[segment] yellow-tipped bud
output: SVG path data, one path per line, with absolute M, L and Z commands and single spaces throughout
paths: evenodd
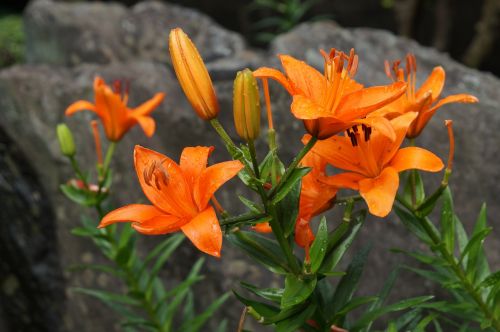
M 180 28 L 176 28 L 170 31 L 169 40 L 169 48 L 173 66 L 179 82 L 188 100 L 200 118 L 206 120 L 210 120 L 218 116 L 219 110 L 219 106 L 212 82 L 204 63 L 197 49 L 188 36 Z
M 68 157 L 72 157 L 75 155 L 76 151 L 75 145 L 74 141 L 73 136 L 68 126 L 64 124 L 58 124 L 57 127 L 57 136 L 62 154 Z
M 233 104 L 234 120 L 236 131 L 241 138 L 247 141 L 255 140 L 259 136 L 260 130 L 260 114 L 261 110 L 260 105 L 260 99 L 258 87 L 256 80 L 251 70 L 245 68 L 245 70 L 238 72 L 234 82 L 233 99 Z

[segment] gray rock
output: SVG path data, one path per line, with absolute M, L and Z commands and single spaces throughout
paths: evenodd
M 168 35 L 171 29 L 177 27 L 183 28 L 198 46 L 206 62 L 234 56 L 245 49 L 245 44 L 242 36 L 222 28 L 206 16 L 194 10 L 171 4 L 155 1 L 148 1 L 139 3 L 130 9 L 118 4 L 90 3 L 81 3 L 73 4 L 48 0 L 36 0 L 29 5 L 25 12 L 24 17 L 27 40 L 27 59 L 29 63 L 39 63 L 69 66 L 85 63 L 108 63 L 136 59 L 165 63 L 170 63 L 168 48 Z

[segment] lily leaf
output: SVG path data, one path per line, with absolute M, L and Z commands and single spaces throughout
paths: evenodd
M 292 274 L 288 274 L 285 279 L 285 289 L 281 301 L 281 308 L 288 308 L 294 306 L 303 302 L 307 300 L 314 290 L 316 285 L 317 279 L 314 277 L 310 279 L 300 279 L 296 276 Z
M 311 168 L 307 167 L 302 168 L 297 168 L 293 170 L 288 178 L 286 179 L 285 183 L 280 183 L 278 186 L 278 190 L 272 199 L 272 204 L 276 204 L 286 197 L 291 190 L 293 189 L 297 182 L 301 180 L 303 176 L 310 172 Z
M 310 250 L 311 264 L 311 272 L 316 273 L 320 267 L 326 254 L 328 243 L 328 233 L 326 221 L 326 218 L 323 216 L 320 222 L 316 236 Z

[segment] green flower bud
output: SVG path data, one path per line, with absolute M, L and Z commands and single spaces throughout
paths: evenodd
M 60 147 L 62 154 L 68 157 L 72 157 L 75 155 L 76 151 L 75 145 L 74 141 L 73 136 L 69 128 L 66 124 L 58 124 L 57 127 L 57 135 L 60 146 Z
M 260 130 L 260 100 L 259 91 L 256 80 L 251 70 L 245 69 L 242 71 L 238 72 L 234 82 L 233 97 L 233 103 L 234 121 L 237 134 L 243 139 L 247 141 L 253 141 L 259 136 Z

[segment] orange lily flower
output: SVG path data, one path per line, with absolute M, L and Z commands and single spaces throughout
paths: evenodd
M 295 228 L 295 242 L 306 250 L 306 257 L 309 257 L 309 248 L 315 238 L 309 225 L 312 218 L 317 215 L 331 208 L 337 192 L 337 187 L 321 182 L 320 179 L 326 176 L 325 172 L 327 164 L 326 160 L 319 155 L 311 151 L 301 160 L 301 165 L 312 168 L 310 172 L 302 178 L 302 184 L 299 205 L 299 212 Z
M 206 167 L 208 158 L 214 147 L 187 147 L 183 150 L 179 164 L 164 155 L 137 145 L 134 151 L 135 168 L 143 191 L 153 205 L 131 204 L 115 210 L 107 214 L 100 223 L 99 228 L 118 222 L 131 221 L 134 229 L 141 233 L 149 235 L 165 234 L 181 230 L 192 242 L 198 249 L 208 254 L 219 257 L 222 245 L 222 232 L 214 208 L 208 204 L 215 192 L 227 181 L 236 175 L 244 166 L 238 161 L 228 161 Z
M 355 129 L 346 136 L 336 136 L 316 143 L 312 150 L 323 157 L 331 165 L 349 172 L 339 174 L 323 178 L 324 182 L 334 186 L 358 190 L 368 206 L 370 213 L 376 216 L 385 217 L 391 210 L 399 185 L 399 178 L 398 173 L 409 169 L 418 169 L 433 172 L 439 172 L 444 166 L 439 157 L 424 149 L 416 147 L 400 148 L 410 125 L 417 115 L 414 111 L 390 120 L 397 138 L 393 141 L 375 130 L 363 138 L 361 130 Z M 303 140 L 308 141 L 310 137 L 305 136 Z
M 409 112 L 418 112 L 418 116 L 411 125 L 407 133 L 407 138 L 414 138 L 420 135 L 420 134 L 434 114 L 441 106 L 451 103 L 475 103 L 479 100 L 474 96 L 467 94 L 461 94 L 451 95 L 441 99 L 439 97 L 443 89 L 445 81 L 445 70 L 440 66 L 435 67 L 430 75 L 417 91 L 416 86 L 416 72 L 417 68 L 416 59 L 413 54 L 406 55 L 406 71 L 399 67 L 401 61 L 394 61 L 392 67 L 393 73 L 391 73 L 391 69 L 388 61 L 385 62 L 386 75 L 394 81 L 404 82 L 408 82 L 408 88 L 405 94 L 395 101 L 380 110 L 377 114 L 385 114 L 389 118 Z
M 394 134 L 388 122 L 381 117 L 364 119 L 367 115 L 400 97 L 406 89 L 406 84 L 402 82 L 396 82 L 391 85 L 366 88 L 352 79 L 357 71 L 358 58 L 352 49 L 349 55 L 332 49 L 328 55 L 322 51 L 325 60 L 324 75 L 304 62 L 287 55 L 279 56 L 286 75 L 275 69 L 263 67 L 256 70 L 253 75 L 260 78 L 270 78 L 279 82 L 293 97 L 291 110 L 295 117 L 303 120 L 306 130 L 312 135 L 320 139 L 324 139 L 341 132 L 355 125 L 362 124 L 378 128 L 389 137 L 394 138 Z
M 128 97 L 127 87 L 124 92 L 119 81 L 115 83 L 114 90 L 106 84 L 102 78 L 96 77 L 94 81 L 94 88 L 95 104 L 88 101 L 80 100 L 72 104 L 66 109 L 65 114 L 70 116 L 77 112 L 87 110 L 95 112 L 100 119 L 104 127 L 107 138 L 111 141 L 118 142 L 129 129 L 138 123 L 148 137 L 153 136 L 155 129 L 155 123 L 150 114 L 164 99 L 164 93 L 158 93 L 151 99 L 145 102 L 133 110 L 127 107 Z

